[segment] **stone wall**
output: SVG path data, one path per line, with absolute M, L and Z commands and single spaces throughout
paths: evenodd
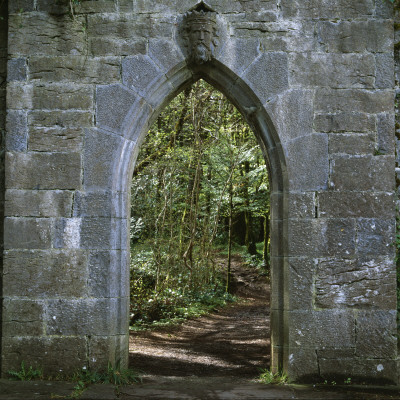
M 6 113 L 6 90 L 7 68 L 7 47 L 8 25 L 8 7 L 7 2 L 0 3 L 0 134 L 1 132 L 0 141 L 0 221 L 4 221 L 4 206 L 5 184 L 4 176 L 5 176 L 4 162 L 5 152 Z M 0 273 L 2 278 L 3 273 L 3 238 L 4 236 L 3 223 L 0 223 Z M 3 292 L 3 281 L 0 277 L 0 291 Z M 0 305 L 0 319 L 2 319 L 2 299 Z M 2 325 L 0 325 L 0 337 L 2 337 Z
M 290 0 L 208 1 L 209 6 L 217 13 L 220 32 L 213 61 L 200 65 L 193 64 L 179 34 L 183 14 L 198 4 L 193 0 L 174 1 L 118 0 L 82 1 L 71 18 L 67 2 L 53 0 L 14 0 L 9 2 L 7 116 L 2 371 L 18 367 L 23 359 L 28 364 L 41 364 L 49 371 L 61 370 L 69 372 L 82 367 L 104 367 L 108 361 L 127 365 L 128 316 L 128 234 L 130 178 L 139 147 L 148 128 L 163 106 L 187 84 L 203 77 L 225 93 L 241 111 L 259 139 L 268 162 L 272 189 L 271 246 L 272 278 L 271 319 L 272 367 L 283 367 L 292 379 L 307 379 L 318 376 L 355 376 L 389 382 L 397 381 L 396 296 L 396 277 L 393 242 L 395 233 L 393 29 L 392 5 L 387 0 Z

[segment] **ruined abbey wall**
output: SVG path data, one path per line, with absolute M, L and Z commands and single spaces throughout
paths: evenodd
M 283 368 L 293 380 L 321 376 L 358 376 L 389 382 L 397 382 L 395 233 L 393 5 L 387 0 L 211 0 L 199 8 L 215 12 L 218 31 L 212 58 L 204 63 L 194 60 L 182 35 L 184 14 L 200 5 L 196 0 L 171 1 L 167 0 L 82 0 L 72 14 L 67 0 L 10 0 L 8 6 L 8 52 L 6 145 L 2 339 L 1 344 L 2 372 L 18 368 L 23 359 L 27 365 L 43 365 L 46 371 L 72 371 L 83 367 L 102 368 L 109 362 L 126 365 L 128 352 L 129 266 L 128 228 L 130 179 L 138 149 L 151 123 L 162 109 L 186 85 L 202 77 L 225 93 L 243 114 L 257 136 L 268 163 L 272 190 L 271 243 L 272 265 L 271 332 L 273 369 Z M 4 59 L 2 51 L 5 34 L 4 28 L 0 33 L 0 103 L 4 101 Z M 2 106 L 0 110 L 0 129 L 3 125 Z

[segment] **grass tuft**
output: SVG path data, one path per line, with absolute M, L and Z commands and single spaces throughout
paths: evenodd
M 268 369 L 265 368 L 260 370 L 259 380 L 261 383 L 268 384 L 286 384 L 288 380 L 287 376 L 282 372 L 274 373 Z

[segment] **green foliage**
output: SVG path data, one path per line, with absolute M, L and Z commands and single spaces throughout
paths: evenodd
M 226 267 L 219 267 L 218 254 L 214 248 L 217 243 L 226 247 L 235 239 L 257 256 L 256 242 L 263 239 L 263 222 L 269 211 L 269 183 L 264 159 L 255 137 L 237 109 L 219 92 L 203 81 L 199 81 L 174 98 L 151 128 L 138 156 L 131 188 L 131 322 L 137 325 L 146 325 L 153 321 L 178 320 L 202 313 L 204 309 L 226 301 L 225 291 L 229 291 L 229 272 L 229 260 Z
M 28 381 L 38 379 L 43 379 L 43 372 L 42 368 L 34 368 L 31 366 L 28 368 L 25 367 L 25 363 L 23 360 L 21 363 L 21 367 L 19 371 L 10 370 L 7 372 L 9 376 L 9 379 L 13 380 Z
M 113 367 L 111 363 L 109 363 L 105 372 L 92 371 L 84 367 L 73 375 L 70 379 L 71 381 L 76 382 L 71 398 L 79 398 L 83 391 L 86 390 L 89 385 L 99 383 L 112 384 L 118 387 L 124 385 L 141 382 L 141 379 L 137 371 L 130 369 L 120 369 L 119 366 Z
M 159 276 L 158 280 L 165 280 L 166 284 L 156 290 L 157 272 L 152 251 L 142 245 L 140 251 L 136 251 L 132 256 L 131 279 L 131 324 L 134 330 L 142 329 L 146 327 L 174 324 L 189 318 L 197 317 L 224 305 L 228 302 L 235 301 L 234 297 L 226 293 L 221 280 L 216 280 L 216 284 L 208 285 L 203 285 L 201 290 L 196 290 L 190 287 L 190 274 L 180 272 L 169 277 Z
M 260 382 L 266 384 L 286 384 L 288 380 L 287 376 L 282 372 L 274 373 L 272 372 L 268 369 L 263 369 L 260 371 L 259 380 Z

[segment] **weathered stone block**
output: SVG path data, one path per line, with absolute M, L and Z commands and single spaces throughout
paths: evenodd
M 89 287 L 89 295 L 93 297 L 107 297 L 128 297 L 129 293 L 129 255 L 127 251 L 90 251 L 89 260 L 89 279 L 88 283 Z
M 96 119 L 97 125 L 101 128 L 119 133 L 121 130 L 129 111 L 139 100 L 138 96 L 131 91 L 119 85 L 111 85 L 107 86 L 97 86 L 96 96 L 97 102 Z
M 385 255 L 394 256 L 395 252 L 395 246 L 393 245 L 395 237 L 395 223 L 394 218 L 389 220 L 374 218 L 376 219 L 363 219 L 357 220 L 357 247 L 359 255 Z M 394 215 L 393 206 L 391 210 Z
M 128 368 L 129 336 L 127 335 L 117 335 L 109 336 L 111 335 L 105 337 L 97 336 L 91 336 L 89 343 L 89 366 L 95 370 L 101 369 L 105 369 L 109 363 L 113 364 L 117 361 L 121 368 Z
M 7 86 L 7 109 L 11 110 L 32 109 L 32 103 L 33 89 L 32 85 L 23 84 L 20 82 L 16 81 L 14 82 L 10 82 Z
M 285 30 L 285 34 L 284 39 L 287 45 L 287 50 L 291 52 L 314 52 L 319 50 L 319 45 L 318 38 L 315 34 L 315 23 L 310 23 L 310 21 L 298 19 L 294 21 L 287 21 L 287 27 L 290 29 Z
M 316 380 L 319 375 L 317 353 L 315 349 L 303 346 L 304 347 L 296 347 L 295 349 L 291 348 L 290 350 L 289 358 L 287 366 L 287 373 L 291 376 L 293 380 L 313 381 Z
M 347 358 L 325 359 L 323 358 L 319 359 L 320 375 L 324 378 L 332 378 L 336 379 L 339 377 L 345 378 L 350 377 L 361 380 L 365 380 L 365 377 L 368 376 L 368 382 L 373 383 L 396 384 L 397 378 L 396 361 L 392 360 L 378 359 L 352 358 Z
M 247 68 L 243 77 L 246 82 L 252 87 L 262 103 L 272 99 L 274 97 L 288 88 L 288 64 L 287 55 L 282 52 L 271 52 L 262 54 Z
M 102 56 L 129 56 L 133 54 L 145 54 L 147 49 L 147 43 L 145 39 L 136 38 L 132 39 L 128 38 L 123 39 L 110 37 L 98 36 L 100 37 L 92 37 L 89 42 L 90 54 L 95 57 Z
M 329 154 L 354 155 L 371 155 L 375 154 L 376 150 L 376 139 L 375 134 L 349 134 L 329 134 Z
M 296 53 L 289 57 L 289 82 L 294 86 L 311 87 L 309 86 L 340 88 L 373 88 L 375 83 L 375 61 L 373 55 L 337 54 L 309 53 L 310 54 Z
M 80 248 L 81 240 L 81 226 L 82 222 L 80 218 L 61 218 L 56 221 L 55 225 L 55 229 L 53 237 L 53 247 L 58 248 L 76 249 Z
M 284 95 L 278 97 L 271 102 L 267 103 L 266 108 L 275 126 L 279 133 L 281 141 L 285 142 L 289 140 L 312 134 L 313 112 L 313 91 L 306 89 L 296 89 L 298 88 L 286 91 Z
M 312 220 L 294 220 L 289 222 L 288 231 L 287 244 L 288 242 L 288 252 L 290 257 L 295 257 L 316 256 L 318 251 L 313 240 L 313 224 Z M 281 254 L 280 252 L 275 255 Z M 272 250 L 271 253 L 272 256 Z
M 76 297 L 83 297 L 87 295 L 88 265 L 87 256 L 84 250 L 55 250 L 13 250 L 5 251 L 4 256 L 4 296 L 14 296 L 30 298 L 50 298 L 59 297 L 63 298 Z
M 81 151 L 83 144 L 83 132 L 81 129 L 65 128 L 37 128 L 32 130 L 29 136 L 28 145 L 29 150 L 34 151 L 49 151 L 77 152 Z
M 335 157 L 331 162 L 331 187 L 337 190 L 362 191 L 386 191 L 390 192 L 394 190 L 394 178 L 391 174 L 387 174 L 387 170 L 394 170 L 394 158 L 391 156 L 367 156 L 361 157 Z
M 69 191 L 64 191 L 54 190 L 50 191 L 44 190 L 22 190 L 10 189 L 6 191 L 5 198 L 5 215 L 9 216 L 48 217 L 53 217 L 62 216 L 66 217 L 71 216 L 72 210 L 72 196 L 73 192 Z
M 318 190 L 326 188 L 328 184 L 329 167 L 328 150 L 328 138 L 326 134 L 312 134 L 312 135 L 300 137 L 287 143 L 286 147 L 289 176 L 289 184 L 291 190 Z
M 9 54 L 14 57 L 21 55 L 27 56 L 34 55 L 87 55 L 86 34 L 82 28 L 85 22 L 85 18 L 80 16 L 71 19 L 69 15 L 61 16 L 50 16 L 44 13 L 29 13 L 9 16 Z
M 150 3 L 145 0 L 134 0 L 134 12 L 140 14 L 151 14 L 153 13 L 162 14 L 166 13 L 167 14 L 171 12 L 171 2 L 168 0 L 160 0 L 155 3 Z M 176 14 L 185 12 L 195 6 L 196 6 L 196 2 L 192 0 L 182 0 L 181 2 L 173 4 L 173 9 Z M 218 2 L 223 11 L 222 5 L 220 1 L 213 4 L 209 3 L 211 7 L 217 6 Z M 233 2 L 231 2 L 232 6 L 236 11 L 238 6 Z
M 2 373 L 5 374 L 9 370 L 19 370 L 21 366 L 21 362 L 24 361 L 26 366 L 39 367 L 43 368 L 43 372 L 48 375 L 53 375 L 55 371 L 67 374 L 72 374 L 83 367 L 87 367 L 87 345 L 85 337 L 42 337 L 23 336 L 19 337 L 3 338 L 2 347 L 3 362 L 2 363 Z
M 395 210 L 395 199 L 393 193 L 381 193 L 359 192 L 322 192 L 318 194 L 318 217 L 337 218 L 357 217 L 366 218 L 393 218 Z
M 145 38 L 172 38 L 175 30 L 176 16 L 166 15 L 157 16 L 141 15 L 135 13 L 123 14 L 109 13 L 111 14 L 90 14 L 86 17 L 88 22 L 87 29 L 88 38 L 105 36 L 108 37 L 115 37 L 122 40 L 126 39 Z
M 75 217 L 122 217 L 127 215 L 128 205 L 128 194 L 123 192 L 97 191 L 90 191 L 86 192 L 76 191 L 74 199 L 74 206 L 73 208 Z
M 87 129 L 85 132 L 85 144 L 83 166 L 84 164 L 84 186 L 86 190 L 91 190 L 95 189 L 104 190 L 104 188 L 113 188 L 114 171 L 113 167 L 118 160 L 118 151 L 123 145 L 125 140 L 118 136 L 117 136 L 97 130 L 91 130 Z M 103 150 L 107 148 L 107 152 Z
M 33 90 L 32 104 L 34 109 L 40 109 L 51 110 L 58 109 L 62 110 L 75 109 L 88 110 L 93 107 L 94 95 L 93 87 L 86 85 L 87 86 L 71 84 L 54 84 L 56 83 L 43 86 L 34 86 L 32 92 Z
M 293 1 L 289 0 L 283 0 L 281 6 L 284 18 L 291 18 L 296 17 L 309 19 L 316 18 L 327 18 L 331 19 L 338 18 L 353 18 L 370 16 L 374 14 L 375 8 L 375 4 L 373 0 L 357 0 L 350 2 L 343 0 L 323 0 L 318 2 L 311 0 L 297 0 Z
M 129 330 L 127 324 L 121 322 L 121 318 L 127 321 L 129 298 L 111 298 L 105 299 L 97 298 L 99 299 L 57 300 L 49 300 L 48 304 L 46 324 L 47 325 L 46 332 L 51 335 L 63 335 L 67 336 L 76 335 L 97 335 L 102 336 L 126 333 Z M 120 332 L 122 326 L 126 331 Z
M 320 311 L 288 311 L 289 330 L 290 344 L 294 349 L 304 347 L 316 350 L 322 348 L 334 348 L 341 349 L 355 347 L 356 333 L 355 320 L 352 311 L 342 310 L 322 310 Z
M 34 13 L 30 14 L 14 15 L 9 17 L 9 53 L 13 56 L 24 55 L 26 56 L 44 54 L 42 55 L 62 55 L 66 54 L 77 55 L 83 55 L 87 54 L 86 35 L 82 28 L 85 21 L 84 17 L 76 16 L 73 20 L 67 15 L 60 17 L 47 15 L 49 14 Z
M 226 42 L 223 48 L 217 55 L 217 59 L 222 63 L 229 68 L 239 76 L 260 53 L 260 48 L 259 41 L 253 38 L 249 39 L 236 39 L 230 40 Z
M 274 11 L 262 9 L 260 10 L 254 11 L 246 13 L 246 17 L 250 20 L 256 22 L 276 22 L 278 18 L 278 16 L 276 12 L 277 10 Z
M 377 127 L 378 139 L 377 141 L 379 154 L 394 154 L 395 126 L 395 115 L 392 113 L 381 113 L 383 114 L 378 114 L 377 119 Z
M 347 112 L 350 110 L 353 112 L 378 113 L 383 112 L 392 111 L 393 107 L 394 92 L 386 90 L 378 91 L 356 89 L 332 89 L 322 88 L 317 90 L 315 100 L 315 111 L 324 113 Z
M 395 287 L 395 270 L 391 258 L 375 257 L 373 254 L 374 258 L 367 258 L 351 260 L 329 259 L 319 261 L 317 271 L 315 283 L 315 306 L 319 308 L 388 308 L 396 308 Z M 384 282 L 381 277 L 385 277 Z
M 396 334 L 397 336 L 396 315 L 396 311 L 394 310 L 389 311 L 385 310 L 375 310 L 373 311 L 358 311 L 356 314 L 357 334 L 356 347 L 356 354 L 358 357 L 373 358 L 381 358 L 392 359 L 396 358 L 397 343 Z
M 311 310 L 313 307 L 313 283 L 316 264 L 314 260 L 310 258 L 298 258 L 290 257 L 288 263 L 289 266 L 288 275 L 284 278 L 288 281 L 287 304 L 288 309 L 293 310 Z
M 149 41 L 148 50 L 149 56 L 160 69 L 162 71 L 168 75 L 173 73 L 177 66 L 181 66 L 181 64 L 185 63 L 185 59 L 182 53 L 174 43 L 175 42 L 164 39 L 152 39 Z
M 333 132 L 337 133 L 360 132 L 374 132 L 376 129 L 376 120 L 375 116 L 358 112 L 351 112 L 346 111 L 333 114 L 316 114 L 314 118 L 314 129 L 318 132 Z
M 6 187 L 12 189 L 12 188 L 19 189 L 79 189 L 81 186 L 81 156 L 77 153 L 6 153 Z
M 39 80 L 42 82 L 53 82 L 70 81 L 78 83 L 93 83 L 97 84 L 106 83 L 111 83 L 120 81 L 120 59 L 116 57 L 103 57 L 100 59 L 95 59 L 84 56 L 41 57 L 34 56 L 29 59 L 30 80 Z
M 2 315 L 4 316 L 2 327 L 2 333 L 5 337 L 24 336 L 39 336 L 44 334 L 43 318 L 44 314 L 44 306 L 42 303 L 30 300 L 10 299 L 5 298 L 3 301 Z
M 24 58 L 16 58 L 8 61 L 7 70 L 7 80 L 10 81 L 22 81 L 26 80 L 27 76 L 27 68 L 26 59 Z
M 16 13 L 27 12 L 34 11 L 34 0 L 14 0 L 10 2 L 9 1 L 8 9 L 9 13 Z
M 162 73 L 160 70 L 148 56 L 138 55 L 136 56 L 124 58 L 122 62 L 122 80 L 124 85 L 145 97 L 149 90 L 152 90 L 154 85 L 161 79 Z
M 123 11 L 117 9 L 118 5 L 125 2 L 119 1 L 116 5 L 113 0 L 104 0 L 100 1 L 96 0 L 87 0 L 74 6 L 76 7 L 74 9 L 75 14 L 80 14 L 103 13 L 110 13 L 118 11 Z
M 290 192 L 288 196 L 288 202 L 289 214 L 290 218 L 314 218 L 315 214 L 316 202 L 315 193 L 313 192 L 298 193 Z
M 5 249 L 46 249 L 51 247 L 53 224 L 51 219 L 47 218 L 16 218 L 6 217 L 4 224 L 4 235 L 5 233 L 4 246 Z
M 24 152 L 27 150 L 28 129 L 27 124 L 27 117 L 26 112 L 20 111 L 13 111 L 9 110 L 7 116 L 7 121 L 6 128 L 7 132 L 6 137 L 6 147 L 7 151 Z
M 93 114 L 89 111 L 76 110 L 72 111 L 65 110 L 45 111 L 36 111 L 34 110 L 29 112 L 28 118 L 28 122 L 30 127 L 39 128 L 58 127 L 62 128 L 69 127 L 89 127 L 93 125 Z
M 37 5 L 36 7 L 38 11 L 44 12 L 48 12 L 49 14 L 56 15 L 62 15 L 71 12 L 71 6 L 68 0 L 36 0 Z
M 332 256 L 336 255 L 345 258 L 354 257 L 356 240 L 356 226 L 354 220 L 350 219 L 336 219 L 318 219 L 320 221 L 314 220 L 314 238 L 316 246 L 318 246 L 318 251 L 321 256 Z
M 317 25 L 318 36 L 321 44 L 325 51 L 336 53 L 364 53 L 365 51 L 374 52 L 391 52 L 393 48 L 392 36 L 393 34 L 393 25 L 391 21 L 375 19 L 371 19 L 366 21 L 340 21 L 336 22 L 326 21 L 320 21 Z
M 347 258 L 354 256 L 355 252 L 356 238 L 355 220 L 339 219 L 305 219 L 303 220 L 290 220 L 288 228 L 288 250 L 290 256 L 300 256 L 321 257 L 337 255 Z
M 387 53 L 383 54 L 375 54 L 376 64 L 376 75 L 375 86 L 378 88 L 386 88 L 390 89 L 394 87 L 394 62 L 392 53 Z
M 104 249 L 105 247 L 112 250 L 126 250 L 128 247 L 128 239 L 129 225 L 127 219 L 112 218 L 91 218 L 82 218 L 80 242 L 81 248 L 90 249 Z
M 394 15 L 394 11 L 393 4 L 392 6 L 391 2 L 388 2 L 384 1 L 386 2 L 376 2 L 375 16 L 378 18 L 388 19 L 392 19 Z

